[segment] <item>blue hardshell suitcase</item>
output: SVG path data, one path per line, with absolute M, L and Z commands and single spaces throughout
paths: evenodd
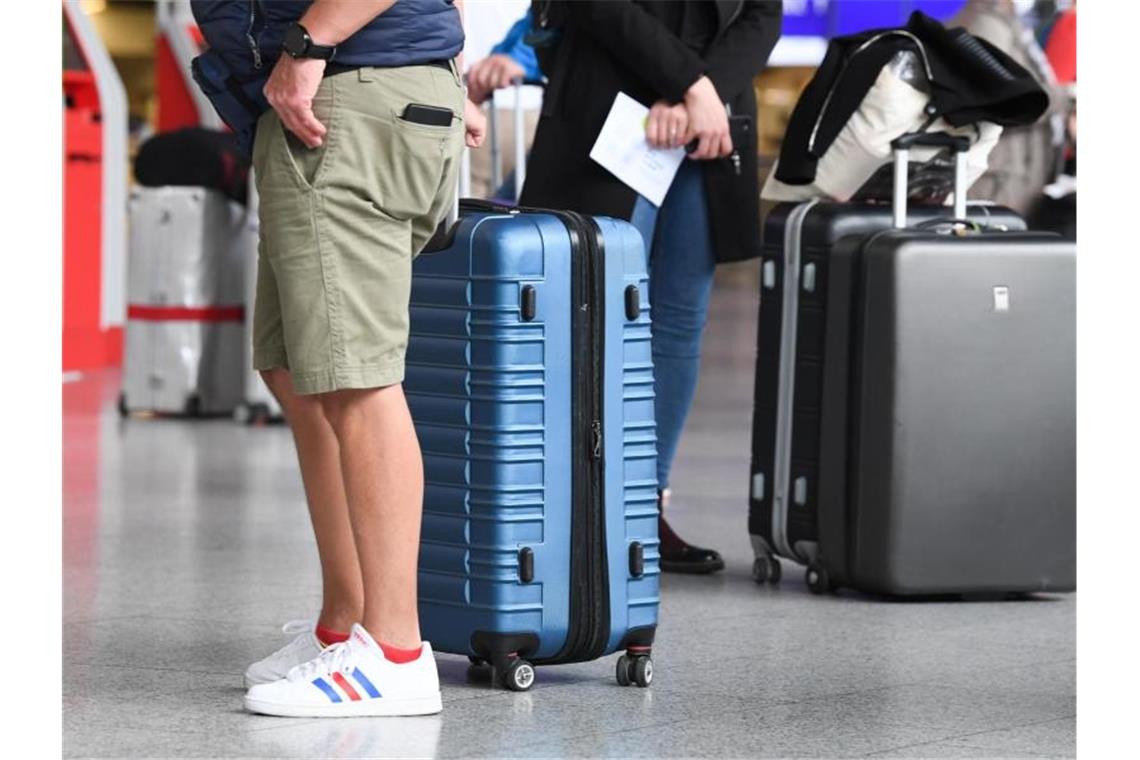
M 534 681 L 533 665 L 588 661 L 624 649 L 618 668 L 618 682 L 648 685 L 653 673 L 649 653 L 656 627 L 659 595 L 655 421 L 646 253 L 640 234 L 626 222 L 571 213 L 516 209 L 464 201 L 460 220 L 430 243 L 414 262 L 411 298 L 411 330 L 404 387 L 423 451 L 426 485 L 419 565 L 419 608 L 424 636 L 437 650 L 468 655 L 475 664 L 491 663 L 509 688 L 525 691 Z

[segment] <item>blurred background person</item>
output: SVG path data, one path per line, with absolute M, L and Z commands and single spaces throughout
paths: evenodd
M 1065 102 L 1064 148 L 1061 154 L 1059 172 L 1055 180 L 1045 188 L 1045 194 L 1030 221 L 1031 228 L 1055 231 L 1071 240 L 1076 240 L 1077 138 L 1076 5 L 1075 1 L 1069 8 L 1053 15 L 1046 24 L 1043 35 L 1045 54 L 1064 92 Z
M 486 105 L 489 118 L 491 109 L 497 109 L 495 139 L 499 150 L 501 171 L 499 188 L 493 185 L 492 146 L 489 138 L 480 148 L 470 152 L 470 194 L 475 197 L 513 200 L 518 195 L 514 183 L 515 153 L 515 123 L 512 112 L 516 105 L 513 92 L 505 92 L 496 99 L 496 91 L 510 88 L 515 80 L 541 80 L 542 74 L 535 53 L 526 39 L 532 27 L 530 5 L 524 0 L 506 0 L 493 3 L 472 3 L 467 13 L 478 26 L 469 34 L 465 48 L 465 59 L 470 62 L 466 72 L 468 96 L 474 103 Z M 529 86 L 523 88 L 520 102 L 524 116 L 524 141 L 528 148 L 533 139 L 542 97 L 541 90 Z
M 1064 116 L 1067 100 L 1050 63 L 1034 35 L 1033 29 L 1022 20 L 1026 4 L 1007 0 L 969 0 L 964 7 L 946 26 L 963 26 L 968 32 L 986 40 L 1007 54 L 1032 74 L 1050 97 L 1050 109 L 1034 124 L 1022 127 L 1006 127 L 989 157 L 989 168 L 970 190 L 973 197 L 992 201 L 1010 208 L 1027 217 L 1033 214 L 1044 196 L 1044 189 L 1057 177 L 1060 155 L 1064 141 Z
M 760 254 L 758 171 L 754 128 L 756 109 L 752 80 L 764 67 L 780 33 L 782 2 L 553 2 L 536 5 L 536 49 L 548 83 L 520 203 L 530 206 L 559 208 L 629 219 L 640 229 L 649 250 L 658 447 L 659 510 L 668 512 L 670 468 L 698 380 L 701 344 L 716 263 L 754 258 Z M 646 139 L 655 147 L 677 147 L 695 140 L 695 147 L 683 163 L 659 209 L 588 157 L 619 91 L 650 107 Z M 661 514 L 659 521 L 661 568 L 667 572 L 712 573 L 725 565 L 718 551 L 693 546 L 680 537 Z M 751 121 L 748 138 L 735 146 L 730 135 L 728 112 Z

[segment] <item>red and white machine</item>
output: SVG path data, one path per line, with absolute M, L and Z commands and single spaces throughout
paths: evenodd
M 63 2 L 65 61 L 63 75 L 64 115 L 63 333 L 62 370 L 69 371 L 119 365 L 122 354 L 122 331 L 125 311 L 128 150 L 127 102 L 125 89 L 94 26 L 78 4 Z
M 223 124 L 206 98 L 192 80 L 190 69 L 191 60 L 200 53 L 204 45 L 203 37 L 193 18 L 189 0 L 159 0 L 156 5 L 155 91 L 157 100 L 156 131 L 165 132 L 187 127 L 198 126 L 214 129 L 224 129 Z

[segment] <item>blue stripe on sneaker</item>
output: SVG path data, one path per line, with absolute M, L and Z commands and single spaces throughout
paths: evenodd
M 365 675 L 361 672 L 359 668 L 355 668 L 352 675 L 360 684 L 369 695 L 372 698 L 377 698 L 381 696 L 379 692 Z
M 332 702 L 337 703 L 341 702 L 343 700 L 340 696 L 326 681 L 321 678 L 317 678 L 312 681 L 312 684 L 320 689 L 329 697 Z

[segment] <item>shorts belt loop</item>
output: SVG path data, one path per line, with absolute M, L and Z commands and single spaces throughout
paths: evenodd
M 372 68 L 365 66 L 358 67 L 358 81 L 363 82 L 369 82 L 373 81 Z
M 449 59 L 449 67 L 454 77 L 457 84 L 463 86 L 462 75 L 458 68 L 457 60 L 454 58 Z

